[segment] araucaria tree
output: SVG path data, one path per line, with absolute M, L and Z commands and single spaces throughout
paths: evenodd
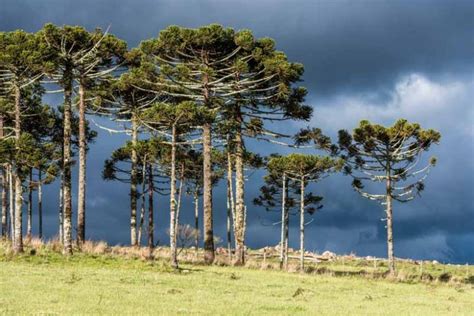
M 228 93 L 225 82 L 229 75 L 224 69 L 228 67 L 223 62 L 235 55 L 234 33 L 232 29 L 226 29 L 216 25 L 195 29 L 186 29 L 175 26 L 171 26 L 161 32 L 158 38 L 140 43 L 140 48 L 146 58 L 147 62 L 143 63 L 142 68 L 147 71 L 148 76 L 144 78 L 143 82 L 147 89 L 176 98 L 193 101 L 211 110 L 218 110 L 223 104 L 222 95 Z M 211 159 L 212 147 L 212 122 L 206 122 L 202 127 L 203 167 L 203 193 L 205 261 L 211 264 L 214 260 L 214 245 L 212 207 L 212 163 Z
M 164 138 L 160 137 L 151 137 L 145 140 L 133 141 L 129 141 L 123 146 L 113 152 L 111 158 L 105 161 L 103 172 L 103 178 L 106 180 L 116 180 L 127 183 L 134 181 L 137 186 L 141 181 L 141 193 L 137 190 L 133 193 L 136 194 L 135 199 L 141 197 L 141 207 L 138 220 L 138 230 L 135 224 L 135 231 L 136 244 L 131 246 L 140 246 L 145 215 L 146 196 L 148 192 L 148 245 L 149 255 L 151 259 L 154 246 L 154 219 L 153 212 L 154 208 L 153 197 L 155 192 L 162 194 L 167 193 L 168 189 L 161 188 L 157 185 L 162 184 L 165 174 L 159 167 L 161 161 L 167 156 L 169 156 L 169 149 L 163 146 Z
M 112 120 L 123 123 L 128 122 L 128 126 L 124 124 L 124 128 L 120 130 L 100 127 L 112 133 L 126 133 L 130 135 L 130 157 L 131 161 L 130 170 L 130 244 L 137 247 L 139 243 L 137 229 L 137 203 L 138 191 L 137 187 L 138 183 L 138 161 L 139 159 L 136 148 L 139 141 L 139 136 L 143 128 L 139 123 L 138 115 L 159 100 L 155 93 L 151 93 L 137 88 L 136 84 L 140 77 L 140 73 L 137 69 L 139 61 L 139 50 L 134 50 L 127 54 L 127 60 L 128 72 L 124 73 L 117 79 L 112 82 L 107 82 L 106 87 L 100 88 L 100 97 L 96 98 L 93 104 L 95 113 L 111 117 Z
M 157 39 L 143 42 L 140 47 L 147 61 L 143 66 L 147 75 L 143 80 L 143 88 L 175 98 L 181 98 L 191 100 L 217 112 L 216 118 L 234 122 L 230 135 L 235 146 L 235 170 L 236 174 L 234 234 L 236 238 L 236 264 L 244 264 L 245 246 L 245 221 L 243 156 L 244 152 L 244 136 L 263 138 L 281 136 L 265 129 L 263 125 L 264 120 L 308 119 L 311 114 L 311 108 L 300 104 L 303 100 L 306 93 L 305 89 L 291 87 L 292 83 L 298 81 L 304 71 L 302 65 L 288 62 L 284 54 L 276 50 L 274 42 L 270 39 L 255 39 L 249 30 L 237 31 L 214 24 L 196 29 L 189 29 L 172 26 L 162 31 Z M 206 262 L 211 263 L 214 259 L 214 251 L 212 221 L 212 168 L 211 155 L 213 143 L 213 122 L 208 122 L 202 126 L 203 160 L 204 245 Z
M 331 173 L 342 169 L 342 160 L 325 156 L 296 154 L 280 157 L 274 157 L 269 160 L 267 167 L 270 173 L 281 175 L 282 187 L 282 222 L 286 222 L 286 213 L 288 210 L 286 206 L 287 201 L 286 192 L 287 179 L 300 183 L 298 192 L 300 195 L 299 199 L 300 231 L 300 270 L 304 272 L 304 240 L 305 216 L 308 206 L 307 202 L 314 204 L 322 199 L 312 195 L 305 195 L 305 188 L 312 182 L 317 182 Z M 309 212 L 312 213 L 317 210 L 311 205 Z
M 79 251 L 86 237 L 86 159 L 88 146 L 98 134 L 89 128 L 86 115 L 108 116 L 122 128 L 112 128 L 96 125 L 112 133 L 127 133 L 131 140 L 113 152 L 103 171 L 103 179 L 125 181 L 130 187 L 130 244 L 135 247 L 140 246 L 145 223 L 148 223 L 148 251 L 152 259 L 155 245 L 155 193 L 169 195 L 169 225 L 171 266 L 178 268 L 180 210 L 186 202 L 183 192 L 192 195 L 194 207 L 194 230 L 184 225 L 183 236 L 187 241 L 193 235 L 197 258 L 199 253 L 200 195 L 202 199 L 203 246 L 204 262 L 211 265 L 215 258 L 215 239 L 213 227 L 213 189 L 226 174 L 227 196 L 227 243 L 228 261 L 236 265 L 245 265 L 247 213 L 245 202 L 245 184 L 251 174 L 248 170 L 266 167 L 265 183 L 254 203 L 270 210 L 281 209 L 281 267 L 288 261 L 289 214 L 299 215 L 300 269 L 304 271 L 304 247 L 305 217 L 321 208 L 322 197 L 313 194 L 307 186 L 341 169 L 353 178 L 353 188 L 363 196 L 385 205 L 389 267 L 392 274 L 395 270 L 393 239 L 393 201 L 408 202 L 424 189 L 424 181 L 437 160 L 423 158 L 422 154 L 440 141 L 440 134 L 432 129 L 424 130 L 417 124 L 399 120 L 392 126 L 386 127 L 364 121 L 351 133 L 341 129 L 337 145 L 318 128 L 301 129 L 293 139 L 280 128 L 283 122 L 289 120 L 310 121 L 313 108 L 304 104 L 307 90 L 299 85 L 304 71 L 304 65 L 289 61 L 285 53 L 277 50 L 275 42 L 269 38 L 256 38 L 250 30 L 236 30 L 215 24 L 193 28 L 170 26 L 160 32 L 158 37 L 143 41 L 138 47 L 128 51 L 125 42 L 99 28 L 90 31 L 81 26 L 58 26 L 47 24 L 35 34 L 22 31 L 0 32 L 0 161 L 1 237 L 11 239 L 14 253 L 23 252 L 23 230 L 27 233 L 26 244 L 34 231 L 33 191 L 38 190 L 38 208 L 39 237 L 43 236 L 43 185 L 53 182 L 59 176 L 59 236 L 65 256 L 73 253 L 72 169 L 77 155 L 78 184 L 77 193 L 77 244 Z M 249 139 L 298 148 L 310 143 L 333 156 L 294 154 L 286 156 L 272 155 L 263 159 L 246 146 Z M 63 103 L 53 107 L 43 104 L 43 94 L 48 93 L 63 93 Z M 23 205 L 27 205 L 26 229 L 23 229 Z M 368 192 L 380 182 L 384 184 L 380 191 Z M 365 182 L 376 182 L 366 189 Z
M 400 118 L 393 126 L 385 127 L 365 120 L 361 121 L 358 127 L 354 129 L 352 135 L 344 130 L 339 131 L 339 144 L 337 151 L 345 161 L 345 172 L 354 178 L 352 185 L 355 190 L 368 199 L 377 201 L 385 206 L 389 268 L 391 274 L 395 273 L 395 263 L 393 241 L 393 200 L 401 202 L 407 202 L 411 200 L 424 189 L 424 182 L 430 170 L 436 163 L 436 159 L 432 157 L 420 167 L 422 163 L 421 155 L 433 145 L 439 143 L 441 137 L 440 133 L 432 129 L 422 129 L 418 123 L 410 123 L 406 120 Z M 363 181 L 384 183 L 384 189 L 382 193 L 370 193 L 364 189 Z
M 233 155 L 229 156 L 233 163 L 235 171 L 235 203 L 230 207 L 234 210 L 234 234 L 236 242 L 236 249 L 235 264 L 245 264 L 245 256 L 246 209 L 244 196 L 245 190 L 245 177 L 244 170 L 246 150 L 245 145 L 245 138 L 263 140 L 271 142 L 283 143 L 275 139 L 289 136 L 269 129 L 265 122 L 280 122 L 288 120 L 308 120 L 313 112 L 311 107 L 303 104 L 307 92 L 304 87 L 293 86 L 302 76 L 304 69 L 302 64 L 289 62 L 286 55 L 282 52 L 275 49 L 275 43 L 272 39 L 266 38 L 256 39 L 248 29 L 236 33 L 234 40 L 238 47 L 234 57 L 226 61 L 228 76 L 226 88 L 228 91 L 225 95 L 225 105 L 222 110 L 222 118 L 226 121 L 228 151 L 233 151 Z M 231 146 L 234 150 L 229 150 Z
M 253 201 L 255 205 L 264 207 L 267 212 L 281 212 L 281 236 L 280 245 L 280 269 L 287 268 L 288 264 L 289 233 L 290 215 L 299 215 L 300 185 L 298 179 L 290 178 L 281 167 L 282 164 L 271 163 L 266 165 L 267 173 L 263 178 L 264 184 L 260 189 L 260 195 Z M 313 215 L 318 209 L 323 208 L 321 202 L 323 198 L 321 196 L 313 195 L 311 191 L 305 194 L 304 202 L 306 211 L 309 215 Z M 282 157 L 278 155 L 270 155 L 267 159 L 270 160 Z
M 22 101 L 22 91 L 28 88 L 39 80 L 43 74 L 42 62 L 43 58 L 38 43 L 38 36 L 18 30 L 13 32 L 0 32 L 0 94 L 13 102 L 13 118 L 14 126 L 13 126 L 15 145 L 15 158 L 12 162 L 12 180 L 14 183 L 15 199 L 14 220 L 14 229 L 13 248 L 15 253 L 23 252 L 22 219 L 23 189 L 22 184 L 23 180 L 21 172 L 22 166 L 18 160 L 22 153 L 22 143 L 24 142 L 22 130 L 22 113 L 25 110 Z
M 169 232 L 170 238 L 171 264 L 174 268 L 178 267 L 176 238 L 177 236 L 177 212 L 178 202 L 176 198 L 177 164 L 177 152 L 178 146 L 187 143 L 183 138 L 192 130 L 194 126 L 202 126 L 213 120 L 212 112 L 207 107 L 201 106 L 191 101 L 184 101 L 178 104 L 157 103 L 148 110 L 144 112 L 140 119 L 145 125 L 153 131 L 167 136 L 170 140 L 164 143 L 170 145 L 171 149 L 170 172 L 170 225 Z M 182 177 L 180 183 L 184 183 Z M 180 173 L 184 174 L 184 170 Z
M 87 148 L 86 123 L 85 115 L 87 103 L 86 96 L 90 96 L 90 91 L 101 78 L 105 78 L 116 69 L 115 64 L 120 62 L 126 49 L 125 42 L 118 40 L 115 36 L 105 33 L 98 29 L 93 32 L 89 32 L 81 26 L 65 26 L 60 28 L 48 23 L 39 34 L 42 40 L 45 50 L 49 52 L 49 60 L 54 66 L 53 70 L 48 72 L 49 77 L 56 83 L 60 85 L 64 94 L 64 143 L 63 158 L 64 180 L 63 184 L 64 206 L 64 253 L 72 254 L 72 213 L 71 190 L 71 118 L 73 93 L 77 91 L 78 97 L 79 129 L 79 165 L 78 200 L 78 219 L 77 240 L 79 247 L 85 239 L 85 228 L 86 152 Z

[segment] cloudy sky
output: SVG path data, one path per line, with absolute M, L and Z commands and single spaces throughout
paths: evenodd
M 391 124 L 398 118 L 404 118 L 441 131 L 443 141 L 428 154 L 438 156 L 439 163 L 429 176 L 423 196 L 407 204 L 395 204 L 394 217 L 395 251 L 399 257 L 427 258 L 459 263 L 474 262 L 474 111 L 474 3 L 470 1 L 361 1 L 286 1 L 272 0 L 234 1 L 84 0 L 79 1 L 51 0 L 0 0 L 0 31 L 19 29 L 35 32 L 46 23 L 82 25 L 89 29 L 111 26 L 111 32 L 126 40 L 131 48 L 142 40 L 157 36 L 160 30 L 171 24 L 194 27 L 215 22 L 236 29 L 249 28 L 259 37 L 267 36 L 275 39 L 279 49 L 287 53 L 290 59 L 305 64 L 304 86 L 310 91 L 306 102 L 314 107 L 314 116 L 310 123 L 290 123 L 284 130 L 293 131 L 308 125 L 319 127 L 333 137 L 340 128 L 353 129 L 362 118 L 383 124 Z M 314 192 L 324 196 L 324 207 L 307 228 L 307 246 L 309 250 L 384 256 L 386 252 L 383 211 L 380 205 L 364 199 L 351 190 L 350 179 L 341 175 L 328 178 L 311 187 Z M 89 238 L 106 240 L 112 243 L 128 243 L 128 189 L 126 185 L 105 182 L 100 178 L 103 162 L 126 138 L 99 130 L 99 137 L 90 150 L 88 165 L 87 233 Z M 250 204 L 261 184 L 262 171 L 249 175 L 246 197 L 249 210 L 247 236 L 250 247 L 277 244 L 279 236 L 278 227 L 270 224 L 278 219 L 278 214 L 270 214 Z M 49 236 L 55 235 L 57 227 L 57 184 L 46 187 L 46 228 Z M 225 207 L 224 186 L 220 185 L 215 192 L 215 230 L 217 235 L 224 236 L 225 224 Z M 158 202 L 156 221 L 160 242 L 166 243 L 167 201 L 161 198 Z M 280 147 L 249 143 L 248 147 L 262 154 L 289 151 Z M 187 199 L 183 208 L 184 221 L 188 221 L 193 210 Z M 292 223 L 291 246 L 297 247 L 296 217 Z

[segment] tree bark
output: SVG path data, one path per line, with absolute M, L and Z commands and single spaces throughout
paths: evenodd
M 182 163 L 181 168 L 180 175 L 178 192 L 178 196 L 176 212 L 176 216 L 175 227 L 176 225 L 175 231 L 178 232 L 179 232 L 180 215 L 181 205 L 182 192 L 184 181 L 184 173 L 185 165 L 183 164 Z
M 32 235 L 32 205 L 33 200 L 32 188 L 33 182 L 33 172 L 31 167 L 29 170 L 28 195 L 28 199 L 27 214 L 27 233 L 26 238 L 28 242 L 31 241 Z
M 203 126 L 203 203 L 203 213 L 204 235 L 204 261 L 208 264 L 212 264 L 215 258 L 214 247 L 213 222 L 212 197 L 212 169 L 211 152 L 212 148 L 211 129 L 211 124 L 207 123 Z
M 13 248 L 14 253 L 17 254 L 23 252 L 22 211 L 22 207 L 23 199 L 22 195 L 23 191 L 22 184 L 22 180 L 20 176 L 20 167 L 17 161 L 15 161 L 14 174 L 13 174 L 15 185 L 15 228 Z M 18 155 L 20 152 L 21 122 L 20 95 L 20 89 L 19 86 L 15 87 L 15 129 L 16 151 Z
M 287 206 L 286 210 L 285 223 L 285 244 L 284 242 L 285 253 L 284 262 L 285 270 L 288 270 L 288 259 L 289 253 L 288 255 L 289 239 L 289 211 Z M 288 196 L 288 181 L 287 183 L 286 192 L 286 196 Z
M 234 237 L 236 241 L 236 256 L 234 264 L 239 265 L 243 265 L 245 262 L 245 219 L 244 190 L 244 174 L 243 151 L 243 141 L 239 123 L 239 127 L 235 136 L 235 167 L 236 177 L 235 218 Z
M 8 182 L 6 169 L 6 165 L 2 165 L 0 168 L 0 172 L 1 176 L 0 175 L 1 183 L 0 182 L 1 190 L 1 202 L 2 200 L 1 209 L 2 216 L 1 219 L 1 229 L 2 229 L 1 233 L 2 239 L 6 239 L 8 235 L 8 211 L 7 190 Z M 4 119 L 3 115 L 0 115 L 0 140 L 3 140 L 4 134 L 3 126 L 4 124 Z
M 43 170 L 39 169 L 38 178 L 38 234 L 40 239 L 42 239 L 43 235 L 43 225 L 42 206 L 42 171 Z
M 79 157 L 78 191 L 78 199 L 77 222 L 77 243 L 80 248 L 85 240 L 86 202 L 86 148 L 87 144 L 86 133 L 85 104 L 85 97 L 84 84 L 81 78 L 79 85 Z
M 23 227 L 22 222 L 22 204 L 23 200 L 22 193 L 22 182 L 20 176 L 17 174 L 15 174 L 15 230 L 14 245 L 13 249 L 15 254 L 22 253 L 23 251 L 23 235 L 22 231 Z
M 283 173 L 282 186 L 282 208 L 281 213 L 282 211 L 281 224 L 281 232 L 280 251 L 280 269 L 283 269 L 285 257 L 285 242 L 286 220 L 286 175 L 287 174 Z
M 145 216 L 146 200 L 146 184 L 147 178 L 146 176 L 147 170 L 146 155 L 143 160 L 142 177 L 142 186 L 141 205 L 139 217 L 139 222 L 137 236 L 137 240 L 136 247 L 141 246 L 144 221 Z
M 178 268 L 177 254 L 176 235 L 176 200 L 176 126 L 174 123 L 172 127 L 171 152 L 171 162 L 170 197 L 170 225 L 169 232 L 170 240 L 171 262 L 171 266 L 174 268 Z
M 154 241 L 154 224 L 153 213 L 154 206 L 153 199 L 154 191 L 153 172 L 153 168 L 152 163 L 148 164 L 148 198 L 148 241 L 149 257 L 151 258 L 153 257 Z
M 10 231 L 11 239 L 12 243 L 14 243 L 15 233 L 15 208 L 14 191 L 14 187 L 12 169 L 12 165 L 8 165 L 7 169 L 9 188 L 9 202 L 10 222 Z
M 230 263 L 232 259 L 231 234 L 231 226 L 232 228 L 231 222 L 232 218 L 231 217 L 231 201 L 230 203 L 231 195 L 231 188 L 230 186 L 232 181 L 229 181 L 229 177 L 231 177 L 231 175 L 229 176 L 228 174 L 227 185 L 227 219 L 226 226 L 227 232 L 226 230 L 227 240 L 227 244 L 228 258 Z
M 227 137 L 228 146 L 227 159 L 227 246 L 228 250 L 229 262 L 233 261 L 232 260 L 232 256 L 231 235 L 231 231 L 233 227 L 233 222 L 235 218 L 233 191 L 233 171 L 232 156 L 230 150 L 229 142 L 231 138 Z
M 7 192 L 8 182 L 6 168 L 2 167 L 0 171 L 1 171 L 1 201 L 2 199 L 1 210 L 2 214 L 1 221 L 2 235 L 2 239 L 7 239 L 8 237 L 8 201 Z
M 387 171 L 386 195 L 386 204 L 387 210 L 386 208 L 387 224 L 387 246 L 389 266 L 389 273 L 393 276 L 395 273 L 395 262 L 394 257 L 393 236 L 393 232 L 392 227 L 393 223 L 392 216 L 392 201 L 391 190 L 392 192 L 391 186 L 390 165 L 391 164 L 387 163 L 388 166 Z
M 130 234 L 131 246 L 137 246 L 137 232 L 136 228 L 137 204 L 137 167 L 138 159 L 136 149 L 138 138 L 138 131 L 136 115 L 133 110 L 131 119 L 132 127 L 132 134 L 131 136 L 132 140 L 131 163 L 131 175 L 130 198 Z
M 195 243 L 196 257 L 198 256 L 199 242 L 199 204 L 198 187 L 196 187 L 194 193 L 194 214 L 195 234 Z
M 63 191 L 64 214 L 63 227 L 64 232 L 63 235 L 64 242 L 63 253 L 66 255 L 72 255 L 73 251 L 72 246 L 72 208 L 71 175 L 71 167 L 72 163 L 71 158 L 71 116 L 72 106 L 71 102 L 72 84 L 72 79 L 66 79 L 67 82 L 64 88 L 64 98 L 63 145 L 63 170 L 64 174 Z
M 305 253 L 304 246 L 304 220 L 305 206 L 304 200 L 305 182 L 304 177 L 301 177 L 300 184 L 300 237 L 300 271 L 304 273 L 304 251 Z
M 213 226 L 213 216 L 212 193 L 212 126 L 210 122 L 203 125 L 203 130 L 202 134 L 203 142 L 203 213 L 204 235 L 204 262 L 211 265 L 214 261 L 215 257 Z M 208 108 L 211 106 L 210 102 L 209 79 L 208 74 L 204 72 L 203 79 L 203 91 L 204 103 Z M 208 52 L 202 51 L 202 56 L 204 64 L 208 64 Z
M 59 226 L 58 234 L 59 240 L 61 244 L 64 244 L 64 193 L 64 174 L 62 170 L 61 173 L 60 179 L 59 198 L 59 208 L 58 212 Z

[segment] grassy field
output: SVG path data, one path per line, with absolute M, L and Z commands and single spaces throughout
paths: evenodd
M 179 271 L 172 271 L 163 259 L 150 262 L 137 257 L 109 254 L 78 253 L 68 259 L 51 250 L 41 249 L 15 258 L 0 246 L 0 314 L 218 314 L 270 314 L 341 314 L 434 315 L 439 314 L 474 315 L 474 288 L 470 282 L 441 282 L 437 280 L 430 282 L 399 281 L 365 277 L 358 275 L 336 277 L 328 274 L 300 274 L 244 267 L 208 266 L 184 264 Z M 344 263 L 344 269 L 351 269 L 348 263 Z

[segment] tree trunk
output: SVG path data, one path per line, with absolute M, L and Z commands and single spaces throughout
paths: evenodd
M 145 157 L 143 162 L 142 175 L 142 188 L 141 203 L 141 207 L 139 217 L 139 222 L 137 236 L 137 241 L 136 246 L 141 246 L 144 221 L 146 204 L 146 181 L 147 179 L 146 174 L 147 168 L 146 157 Z
M 148 166 L 148 209 L 148 239 L 149 257 L 151 258 L 153 257 L 154 241 L 154 227 L 153 210 L 154 206 L 153 199 L 154 192 L 153 173 L 153 168 L 151 162 Z
M 130 226 L 131 246 L 137 246 L 137 232 L 136 228 L 137 204 L 137 167 L 138 159 L 136 149 L 138 138 L 138 132 L 137 121 L 135 112 L 132 112 L 132 116 L 131 120 L 132 124 L 132 140 L 131 163 L 131 175 L 130 198 L 130 207 L 131 205 L 130 214 Z
M 282 211 L 281 209 L 282 214 L 281 221 L 281 232 L 280 251 L 280 269 L 283 269 L 285 257 L 285 246 L 286 216 L 286 175 L 287 174 L 283 173 L 282 186 Z
M 86 148 L 87 144 L 86 133 L 85 104 L 85 97 L 84 84 L 81 79 L 79 86 L 79 158 L 78 190 L 78 200 L 77 223 L 77 243 L 80 248 L 85 240 L 86 200 Z
M 181 205 L 182 192 L 184 181 L 184 170 L 185 166 L 183 163 L 181 166 L 181 172 L 179 181 L 178 196 L 176 212 L 176 216 L 175 227 L 176 225 L 175 231 L 178 232 L 179 232 L 180 215 Z
M 62 170 L 61 172 L 60 180 L 59 197 L 59 208 L 58 212 L 59 222 L 59 229 L 58 234 L 59 240 L 61 244 L 64 244 L 64 193 L 64 174 Z
M 31 167 L 29 170 L 28 196 L 27 219 L 27 233 L 26 238 L 28 242 L 31 241 L 32 235 L 32 219 L 33 193 L 32 195 L 33 187 L 33 171 Z
M 22 231 L 23 227 L 22 222 L 22 205 L 23 201 L 22 192 L 22 182 L 17 170 L 15 177 L 15 227 L 14 248 L 14 253 L 18 254 L 23 252 L 23 240 Z
M 174 123 L 172 127 L 171 154 L 171 162 L 170 197 L 170 226 L 169 231 L 170 241 L 171 261 L 171 265 L 174 269 L 178 267 L 177 255 L 176 234 L 176 200 L 176 126 Z
M 304 194 L 305 186 L 305 182 L 304 177 L 301 177 L 300 184 L 300 237 L 300 271 L 304 273 L 304 251 L 305 253 L 304 246 L 304 229 L 305 223 L 304 225 L 305 218 L 304 220 L 305 211 Z
M 19 161 L 15 161 L 14 173 L 15 191 L 15 217 L 14 224 L 15 228 L 13 248 L 15 254 L 23 252 L 22 219 L 22 207 L 23 199 L 22 195 L 23 191 L 22 184 L 22 180 L 20 176 L 20 166 L 18 162 Z M 21 121 L 20 96 L 20 88 L 15 86 L 15 128 L 16 152 L 20 154 Z
M 1 221 L 2 235 L 2 239 L 7 239 L 8 237 L 8 200 L 7 193 L 8 181 L 7 176 L 6 167 L 2 167 L 0 171 L 1 171 L 1 201 L 2 199 L 1 210 L 2 214 Z
M 2 213 L 1 222 L 1 229 L 2 229 L 1 233 L 2 239 L 6 239 L 8 235 L 8 218 L 7 211 L 8 207 L 7 196 L 7 190 L 8 182 L 7 178 L 6 165 L 2 165 L 0 168 L 1 178 L 0 176 L 1 181 L 0 185 L 1 187 L 1 202 L 2 200 L 1 209 L 1 215 Z M 4 119 L 3 115 L 0 115 L 0 140 L 3 140 L 4 135 L 4 131 L 3 127 L 4 123 Z
M 195 243 L 196 257 L 198 256 L 199 242 L 199 204 L 198 187 L 196 187 L 194 193 L 194 214 L 195 234 Z
M 215 256 L 213 228 L 212 183 L 212 144 L 212 126 L 210 122 L 203 124 L 203 130 L 202 134 L 203 142 L 203 208 L 204 258 L 205 263 L 210 264 L 214 263 Z M 204 103 L 208 108 L 211 107 L 210 101 L 209 80 L 208 74 L 204 72 L 203 79 L 203 93 Z M 202 57 L 204 64 L 208 64 L 208 52 L 202 50 Z
M 230 148 L 229 144 L 230 140 L 229 135 L 227 138 L 228 146 L 227 144 L 228 149 L 227 156 L 227 246 L 228 250 L 229 262 L 233 261 L 232 260 L 232 255 L 231 236 L 231 232 L 233 225 L 232 225 L 235 218 L 234 209 L 233 186 L 233 179 L 232 156 L 230 152 Z
M 390 274 L 393 275 L 395 274 L 395 263 L 394 256 L 393 237 L 393 233 L 392 226 L 393 222 L 392 217 L 392 208 L 391 185 L 390 166 L 388 163 L 388 170 L 387 175 L 388 177 L 386 185 L 386 202 L 387 210 L 386 208 L 387 222 L 387 248 L 388 252 L 389 270 Z
M 63 253 L 66 255 L 72 255 L 72 208 L 71 175 L 71 167 L 72 163 L 71 158 L 71 114 L 72 108 L 71 104 L 72 80 L 66 79 L 68 80 L 64 88 L 64 98 L 63 145 L 63 170 L 64 174 L 63 193 L 64 213 L 63 228 L 64 232 L 63 235 L 64 243 Z
M 288 270 L 288 259 L 289 253 L 288 255 L 289 239 L 289 211 L 287 206 L 286 210 L 285 223 L 285 244 L 284 242 L 285 253 L 284 262 L 285 270 Z M 288 181 L 287 183 L 286 192 L 286 196 L 288 196 Z
M 227 249 L 229 262 L 233 261 L 232 260 L 232 256 L 231 237 L 231 231 L 232 227 L 231 222 L 232 219 L 231 214 L 231 207 L 230 202 L 231 196 L 231 189 L 229 180 L 227 180 L 227 218 L 226 227 L 227 245 Z
M 9 202 L 10 222 L 10 231 L 11 239 L 12 243 L 14 243 L 15 233 L 15 214 L 14 187 L 12 169 L 12 165 L 9 165 L 7 170 L 9 187 Z
M 207 123 L 203 126 L 203 203 L 203 213 L 204 235 L 204 261 L 208 264 L 212 264 L 215 258 L 214 247 L 213 222 L 212 197 L 212 169 L 211 152 L 212 148 L 211 131 L 211 124 Z
M 43 170 L 39 169 L 38 180 L 38 234 L 40 239 L 42 239 L 43 235 L 43 228 L 42 205 L 42 171 Z
M 236 183 L 235 218 L 234 237 L 236 240 L 236 256 L 234 264 L 239 265 L 243 265 L 245 262 L 245 211 L 246 213 L 244 202 L 244 174 L 243 151 L 243 141 L 241 131 L 239 126 L 239 130 L 236 132 L 235 139 L 235 161 Z

